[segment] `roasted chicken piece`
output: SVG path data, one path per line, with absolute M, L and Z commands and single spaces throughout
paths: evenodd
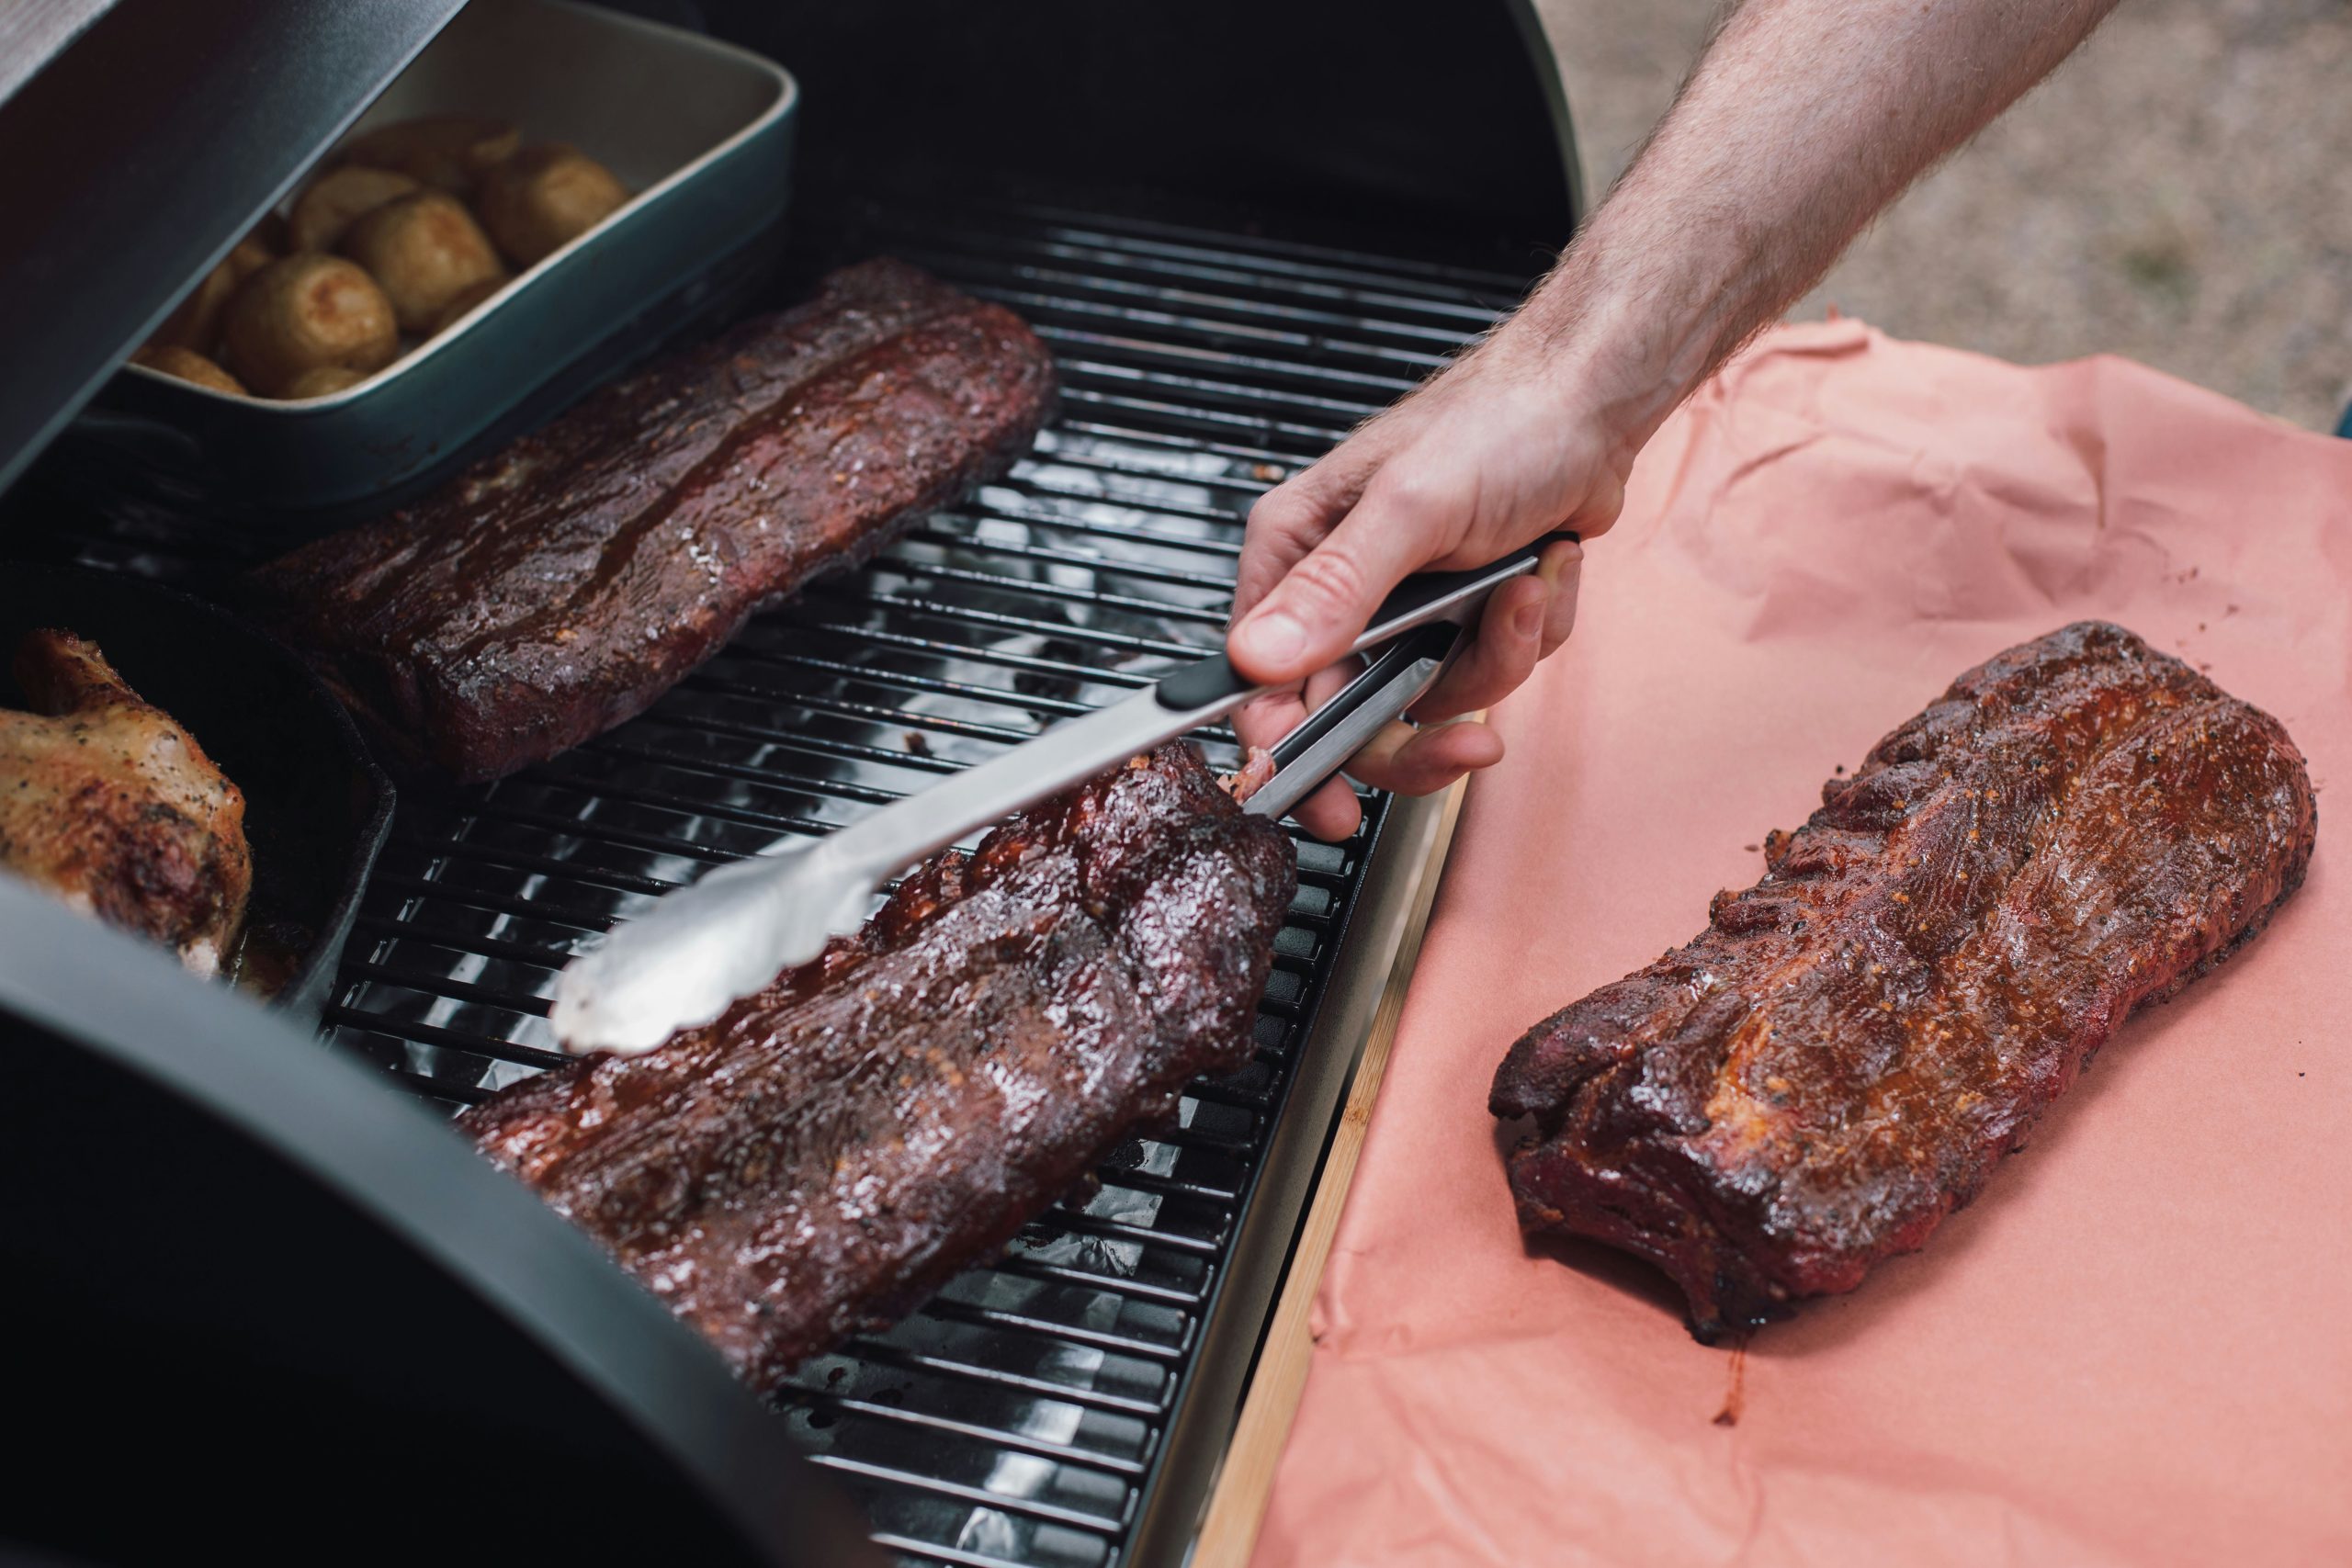
M 0 866 L 51 892 L 74 908 L 171 947 L 191 971 L 208 977 L 218 971 L 243 919 L 252 876 L 242 795 L 178 723 L 132 692 L 93 645 L 67 631 L 43 628 L 28 634 L 15 649 L 14 673 L 33 711 L 0 708 Z

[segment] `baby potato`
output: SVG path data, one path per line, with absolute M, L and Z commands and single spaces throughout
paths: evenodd
M 344 238 L 343 253 L 367 269 L 389 297 L 400 327 L 419 333 L 428 330 L 455 298 L 481 283 L 502 281 L 505 272 L 488 237 L 461 203 L 444 191 L 425 189 L 385 204 L 356 221 Z
M 549 143 L 526 147 L 487 172 L 475 201 L 483 224 L 510 262 L 526 268 L 588 230 L 628 200 L 628 191 L 608 169 L 568 145 Z
M 149 340 L 150 348 L 176 348 L 198 352 L 209 346 L 222 310 L 238 282 L 225 256 L 171 312 Z
M 463 196 L 470 194 L 485 172 L 514 152 L 519 144 L 519 131 L 509 122 L 476 116 L 445 115 L 411 118 L 377 129 L 359 137 L 343 150 L 339 159 L 345 164 L 399 171 L 428 186 Z
M 431 323 L 425 333 L 428 337 L 436 336 L 452 327 L 478 305 L 503 288 L 507 279 L 502 271 L 501 276 L 484 279 L 466 288 L 449 299 Z
M 398 328 L 393 310 L 382 288 L 359 266 L 345 258 L 306 253 L 274 261 L 251 276 L 230 302 L 223 319 L 223 342 L 229 367 L 243 382 L 265 396 L 283 397 L 306 371 L 324 365 L 370 372 L 391 361 L 398 350 Z
M 239 395 L 248 395 L 244 386 L 212 359 L 182 346 L 150 344 L 132 355 L 132 362 L 211 389 Z
M 248 235 L 230 252 L 165 320 L 150 340 L 149 346 L 185 348 L 202 355 L 209 353 L 214 345 L 222 310 L 244 279 L 274 257 L 254 236 Z
M 356 220 L 387 203 L 423 188 L 415 178 L 395 170 L 347 165 L 331 170 L 313 182 L 297 199 L 287 226 L 291 249 L 300 253 L 334 251 Z
M 269 245 L 257 230 L 239 242 L 224 260 L 238 284 L 276 259 L 282 253 Z
M 295 400 L 327 396 L 356 385 L 368 378 L 368 373 L 341 366 L 320 366 L 305 371 L 289 384 L 283 395 L 287 399 Z

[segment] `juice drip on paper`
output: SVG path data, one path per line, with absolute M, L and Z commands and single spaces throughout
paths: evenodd
M 1744 1341 L 1734 1346 L 1729 1354 L 1729 1384 L 1723 1405 L 1713 1418 L 1713 1424 L 1725 1427 L 1736 1426 L 1743 1413 L 1745 1397 L 1744 1383 L 1747 1345 Z

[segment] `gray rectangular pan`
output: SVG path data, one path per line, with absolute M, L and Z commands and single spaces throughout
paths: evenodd
M 528 141 L 570 141 L 610 166 L 636 195 L 599 225 L 525 271 L 464 319 L 358 386 L 328 397 L 285 402 L 215 392 L 133 365 L 122 367 L 60 440 L 51 472 L 66 485 L 101 501 L 129 500 L 248 520 L 275 534 L 316 532 L 379 512 L 431 486 L 485 446 L 545 416 L 614 369 L 695 323 L 738 305 L 775 254 L 786 205 L 798 91 L 789 73 L 756 54 L 697 34 L 562 0 L 475 0 L 359 119 L 354 134 L 415 115 L 465 112 L 511 119 Z

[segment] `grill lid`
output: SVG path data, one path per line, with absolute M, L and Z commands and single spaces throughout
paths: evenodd
M 199 280 L 460 7 L 463 0 L 371 0 L 366 5 L 319 6 L 311 0 L 130 0 L 114 6 L 0 105 L 0 206 L 11 242 L 0 254 L 0 342 L 9 345 L 10 373 L 0 380 L 0 487 L 3 491 Z
M 14 1458 L 0 1537 L 115 1562 L 174 1561 L 198 1543 L 258 1560 L 447 1556 L 533 1562 L 645 1549 L 651 1560 L 811 1565 L 872 1561 L 856 1524 L 714 1357 L 560 1219 L 353 1064 L 222 989 L 191 983 L 172 958 L 0 876 L 0 1047 L 9 1076 L 0 1104 L 0 1180 L 13 1195 L 4 1235 L 17 1288 L 0 1297 L 0 1341 L 9 1348 L 10 1418 L 33 1438 Z M 527 1506 L 467 1506 L 527 1485 Z M 93 1496 L 130 1477 L 136 1495 Z
M 1013 175 L 1036 176 L 1069 191 L 1091 182 L 1114 191 L 1153 190 L 1157 216 L 1188 216 L 1168 198 L 1201 204 L 1190 216 L 1215 221 L 1246 209 L 1284 224 L 1373 220 L 1391 231 L 1445 234 L 1457 254 L 1499 238 L 1563 245 L 1581 208 L 1578 165 L 1558 72 L 1532 0 L 1024 0 L 1019 5 L 974 6 L 967 0 L 857 0 L 853 4 L 779 6 L 769 0 L 700 0 L 712 29 L 784 63 L 807 88 L 801 171 L 862 191 L 915 172 L 931 175 L 944 190 L 968 190 Z

